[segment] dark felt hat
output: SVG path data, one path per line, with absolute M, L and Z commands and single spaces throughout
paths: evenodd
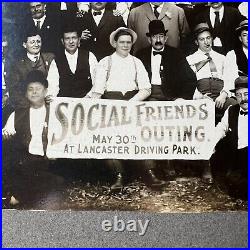
M 235 81 L 235 89 L 230 90 L 230 92 L 235 93 L 237 89 L 244 88 L 248 88 L 248 77 L 244 76 L 242 76 L 238 77 Z
M 149 28 L 148 26 L 149 31 L 147 34 L 146 32 L 146 36 L 150 37 L 151 36 L 158 34 L 164 33 L 165 35 L 168 31 L 169 30 L 165 30 L 164 23 L 160 20 L 152 20 L 149 24 Z
M 41 84 L 46 88 L 48 87 L 48 82 L 43 72 L 39 70 L 34 70 L 30 72 L 29 72 L 27 76 L 25 81 L 24 82 L 24 86 L 23 86 L 25 91 L 27 90 L 27 86 L 31 83 L 35 82 L 39 82 Z
M 236 28 L 236 32 L 239 33 L 243 30 L 248 30 L 248 20 L 243 20 L 245 21 L 240 22 L 239 26 Z
M 208 25 L 207 23 L 200 23 L 196 25 L 193 31 L 194 35 L 197 36 L 201 33 L 205 31 L 207 31 L 211 32 L 211 30 Z

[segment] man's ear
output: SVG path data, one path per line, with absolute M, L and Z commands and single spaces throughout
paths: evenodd
M 167 35 L 165 38 L 165 45 L 167 43 L 168 37 Z
M 198 42 L 199 41 L 195 40 L 195 43 L 198 47 Z
M 61 38 L 61 42 L 64 47 L 64 42 L 63 38 Z
M 151 41 L 151 37 L 147 37 L 149 43 L 152 44 Z
M 240 42 L 242 42 L 242 39 L 240 35 L 239 38 Z
M 45 96 L 47 96 L 48 90 L 48 88 L 45 88 L 44 92 L 45 94 Z
M 22 46 L 26 49 L 27 47 L 25 42 L 24 41 Z

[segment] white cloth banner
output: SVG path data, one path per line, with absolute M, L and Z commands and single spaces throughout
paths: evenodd
M 214 103 L 208 99 L 196 100 L 183 100 L 167 102 L 142 102 L 110 100 L 69 98 L 57 98 L 51 103 L 48 132 L 48 139 L 47 156 L 50 158 L 79 158 L 114 159 L 191 159 L 189 160 L 209 159 L 211 155 L 208 145 L 215 126 L 215 110 Z

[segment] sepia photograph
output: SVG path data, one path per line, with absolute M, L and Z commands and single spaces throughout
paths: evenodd
M 248 2 L 2 2 L 2 208 L 15 210 L 78 211 L 125 211 L 167 213 L 198 213 L 209 212 L 248 211 Z M 145 233 L 142 226 L 141 234 Z

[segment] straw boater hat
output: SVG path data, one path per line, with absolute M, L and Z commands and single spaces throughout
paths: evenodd
M 122 27 L 119 28 L 111 33 L 110 38 L 110 43 L 112 47 L 115 47 L 115 42 L 114 38 L 118 32 L 123 31 L 125 31 L 131 34 L 133 38 L 133 45 L 136 42 L 137 38 L 137 34 L 132 30 L 128 28 Z
M 248 88 L 248 77 L 244 76 L 242 76 L 238 77 L 235 81 L 235 89 L 230 90 L 230 92 L 235 93 L 237 89 L 244 88 Z

